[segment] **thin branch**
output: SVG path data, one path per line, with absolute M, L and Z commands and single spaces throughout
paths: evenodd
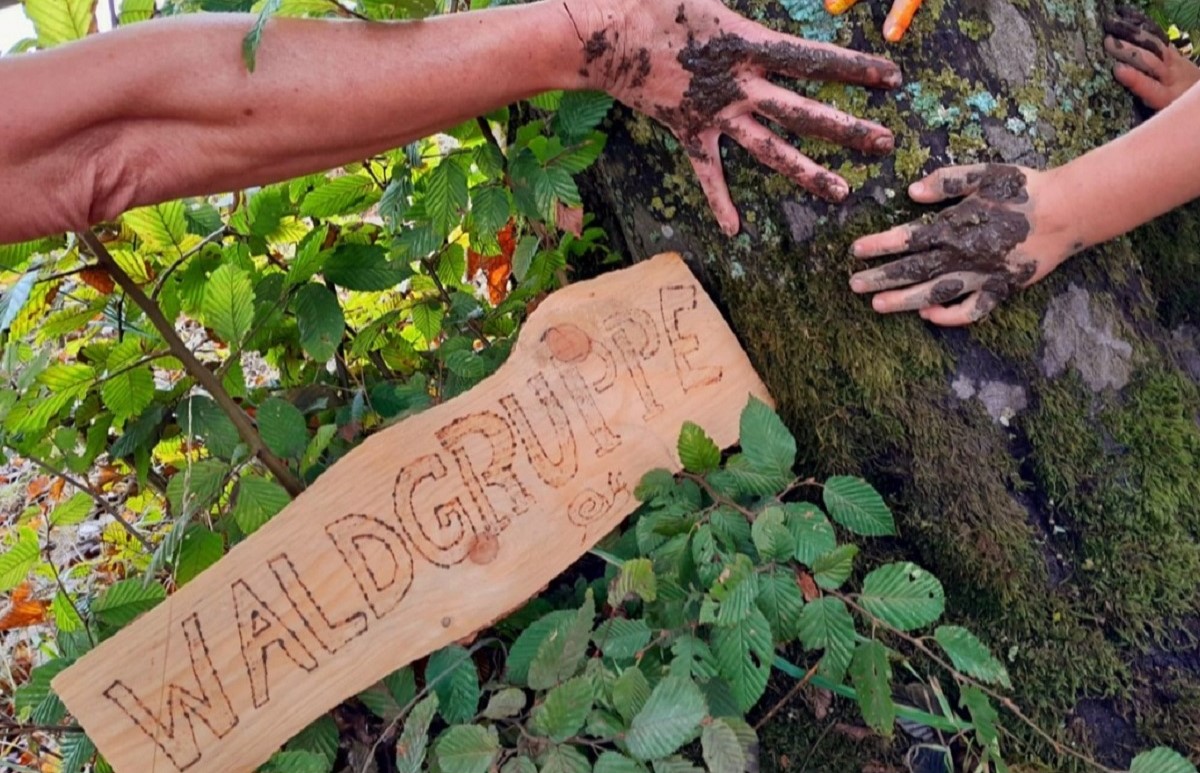
M 502 158 L 507 157 L 505 150 L 500 144 L 498 139 L 494 134 L 488 121 L 481 116 L 476 119 L 480 129 L 485 139 L 498 151 Z
M 101 241 L 91 231 L 82 231 L 78 236 L 131 299 L 140 307 L 166 342 L 171 351 L 183 364 L 185 369 L 208 393 L 235 425 L 241 438 L 292 497 L 298 496 L 304 489 L 303 485 L 282 460 L 277 457 L 267 448 L 249 416 L 231 397 L 215 373 L 197 359 L 179 336 L 158 305 L 146 295 L 131 277 L 121 269 Z
M 682 477 L 696 483 L 707 493 L 714 503 L 732 508 L 745 517 L 749 522 L 753 523 L 756 518 L 756 513 L 749 509 L 728 498 L 716 491 L 702 475 L 698 475 L 686 472 L 682 472 Z
M 136 530 L 133 525 L 127 522 L 121 513 L 117 510 L 99 493 L 92 489 L 90 485 L 66 472 L 57 469 L 45 461 L 14 448 L 13 449 L 18 455 L 30 461 L 47 473 L 60 478 L 91 497 L 100 508 L 115 519 L 128 534 L 137 541 L 148 551 L 153 551 L 153 547 L 146 537 Z
M 426 259 L 422 261 L 437 289 L 440 296 L 448 308 L 452 307 L 453 300 L 448 290 L 441 280 L 434 265 L 431 260 Z M 484 348 L 490 348 L 491 343 L 487 338 L 482 329 L 477 324 L 476 320 L 469 319 L 465 322 Z
M 156 301 L 164 286 L 168 277 L 189 258 L 195 255 L 207 245 L 226 235 L 228 229 L 223 225 L 221 228 L 208 235 L 176 260 L 158 277 L 150 297 Z
M 805 687 L 816 673 L 820 665 L 819 661 L 818 663 L 812 666 L 802 678 L 777 702 L 768 711 L 754 726 L 755 731 L 757 731 L 770 720 Z
M 0 734 L 10 737 L 25 735 L 29 733 L 54 733 L 83 732 L 83 727 L 76 725 L 26 724 L 13 721 L 6 717 L 0 717 Z
M 60 279 L 67 278 L 84 272 L 95 267 L 90 265 L 85 265 L 73 269 L 56 273 L 37 279 L 35 283 L 39 284 L 54 281 Z

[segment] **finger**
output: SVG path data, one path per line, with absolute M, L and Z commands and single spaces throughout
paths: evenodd
M 872 300 L 872 308 L 879 313 L 891 313 L 913 311 L 949 303 L 962 296 L 982 288 L 985 279 L 980 275 L 967 272 L 953 272 L 914 286 L 877 294 Z
M 737 234 L 740 229 L 740 218 L 728 189 L 721 164 L 718 140 L 720 135 L 714 130 L 704 132 L 698 137 L 694 148 L 689 148 L 688 155 L 696 175 L 705 194 L 713 214 L 724 234 L 731 237 Z
M 777 123 L 796 135 L 814 137 L 869 153 L 886 154 L 894 150 L 894 137 L 891 131 L 878 124 L 859 119 L 822 103 L 806 98 L 763 80 L 748 89 L 750 99 L 761 116 Z
M 741 116 L 730 121 L 724 128 L 726 133 L 744 147 L 760 162 L 792 180 L 806 190 L 827 201 L 840 202 L 849 194 L 849 187 L 845 180 L 815 163 L 750 116 Z
M 933 306 L 920 310 L 920 315 L 924 320 L 943 327 L 959 327 L 968 325 L 983 319 L 997 307 L 1002 299 L 995 294 L 984 290 L 980 290 L 971 294 L 962 302 L 953 306 Z
M 885 40 L 895 43 L 900 41 L 910 25 L 914 16 L 921 4 L 921 0 L 895 0 L 883 25 L 883 33 Z
M 859 238 L 853 243 L 851 248 L 853 256 L 860 259 L 868 259 L 897 254 L 907 251 L 914 232 L 920 227 L 920 223 L 912 223 L 894 227 L 886 231 L 873 234 Z
M 748 43 L 748 62 L 770 72 L 795 78 L 833 81 L 874 87 L 895 88 L 902 84 L 902 76 L 899 67 L 888 59 L 856 52 L 829 44 L 797 38 L 755 26 L 755 36 L 760 42 Z
M 1108 55 L 1120 62 L 1127 64 L 1155 79 L 1162 80 L 1165 70 L 1165 62 L 1157 55 L 1137 46 L 1128 43 L 1111 36 L 1106 36 L 1103 47 Z
M 942 250 L 933 250 L 900 259 L 879 267 L 858 272 L 851 277 L 850 285 L 853 292 L 858 293 L 878 292 L 929 281 L 941 275 L 945 270 L 949 261 L 949 254 Z
M 909 186 L 909 195 L 915 201 L 928 204 L 940 202 L 950 198 L 958 198 L 977 192 L 986 168 L 984 164 L 973 165 L 943 167 Z
M 1109 18 L 1104 21 L 1103 26 L 1106 33 L 1129 44 L 1145 49 L 1161 58 L 1163 50 L 1169 43 L 1144 29 L 1140 26 L 1120 18 Z
M 1170 38 L 1160 25 L 1139 9 L 1128 5 L 1122 5 L 1117 8 L 1117 12 L 1122 19 L 1138 26 L 1144 31 L 1160 40 L 1166 46 L 1170 45 Z
M 1125 64 L 1116 64 L 1113 71 L 1115 79 L 1151 108 L 1157 110 L 1166 107 L 1171 101 L 1172 97 L 1170 91 L 1160 82 Z

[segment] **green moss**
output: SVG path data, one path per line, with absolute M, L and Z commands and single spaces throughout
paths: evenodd
M 988 38 L 992 34 L 994 27 L 990 20 L 985 18 L 975 19 L 960 18 L 957 23 L 961 33 L 973 41 L 980 42 Z
M 907 146 L 897 148 L 895 152 L 895 173 L 898 181 L 906 182 L 914 181 L 920 177 L 930 157 L 931 152 L 928 147 L 917 147 Z

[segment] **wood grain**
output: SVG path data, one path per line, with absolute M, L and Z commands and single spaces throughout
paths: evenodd
M 637 507 L 632 491 L 643 474 L 656 467 L 679 468 L 675 443 L 683 421 L 697 421 L 723 446 L 736 442 L 739 413 L 750 395 L 770 399 L 733 334 L 680 258 L 672 253 L 562 290 L 549 297 L 527 321 L 508 363 L 472 391 L 376 434 L 337 463 L 280 514 L 188 585 L 60 674 L 52 686 L 118 773 L 251 772 L 285 741 L 329 708 L 406 664 L 485 627 L 537 593 Z

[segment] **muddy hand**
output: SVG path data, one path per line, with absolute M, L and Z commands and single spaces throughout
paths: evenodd
M 722 134 L 730 136 L 761 162 L 817 196 L 836 203 L 850 192 L 846 181 L 811 160 L 761 122 L 769 120 L 794 135 L 820 138 L 867 153 L 886 154 L 894 149 L 894 135 L 884 127 L 857 118 L 773 84 L 766 78 L 770 74 L 815 81 L 834 81 L 888 89 L 901 84 L 900 70 L 888 60 L 777 33 L 733 13 L 717 0 L 606 0 L 591 4 L 589 23 L 580 31 L 585 40 L 585 77 L 593 87 L 604 89 L 630 107 L 649 114 L 670 128 L 686 150 L 722 230 L 730 236 L 739 232 L 739 217 L 724 179 L 718 141 Z
M 1060 212 L 1052 172 L 1041 172 L 1009 165 L 989 164 L 941 169 L 910 187 L 910 197 L 921 203 L 934 203 L 965 196 L 963 201 L 939 213 L 930 223 L 912 223 L 858 239 L 851 248 L 854 256 L 861 259 L 900 256 L 890 263 L 853 274 L 850 288 L 857 293 L 878 293 L 871 303 L 877 312 L 920 311 L 922 318 L 942 326 L 961 326 L 980 320 L 1014 292 L 1042 278 L 1083 245 L 1070 243 L 1067 225 L 1059 225 L 1050 213 Z
M 1104 27 L 1107 34 L 1104 43 L 1105 51 L 1115 60 L 1114 77 L 1153 110 L 1162 110 L 1200 80 L 1200 69 L 1174 47 L 1157 23 L 1138 10 L 1127 7 L 1120 7 L 1117 15 L 1105 21 Z

